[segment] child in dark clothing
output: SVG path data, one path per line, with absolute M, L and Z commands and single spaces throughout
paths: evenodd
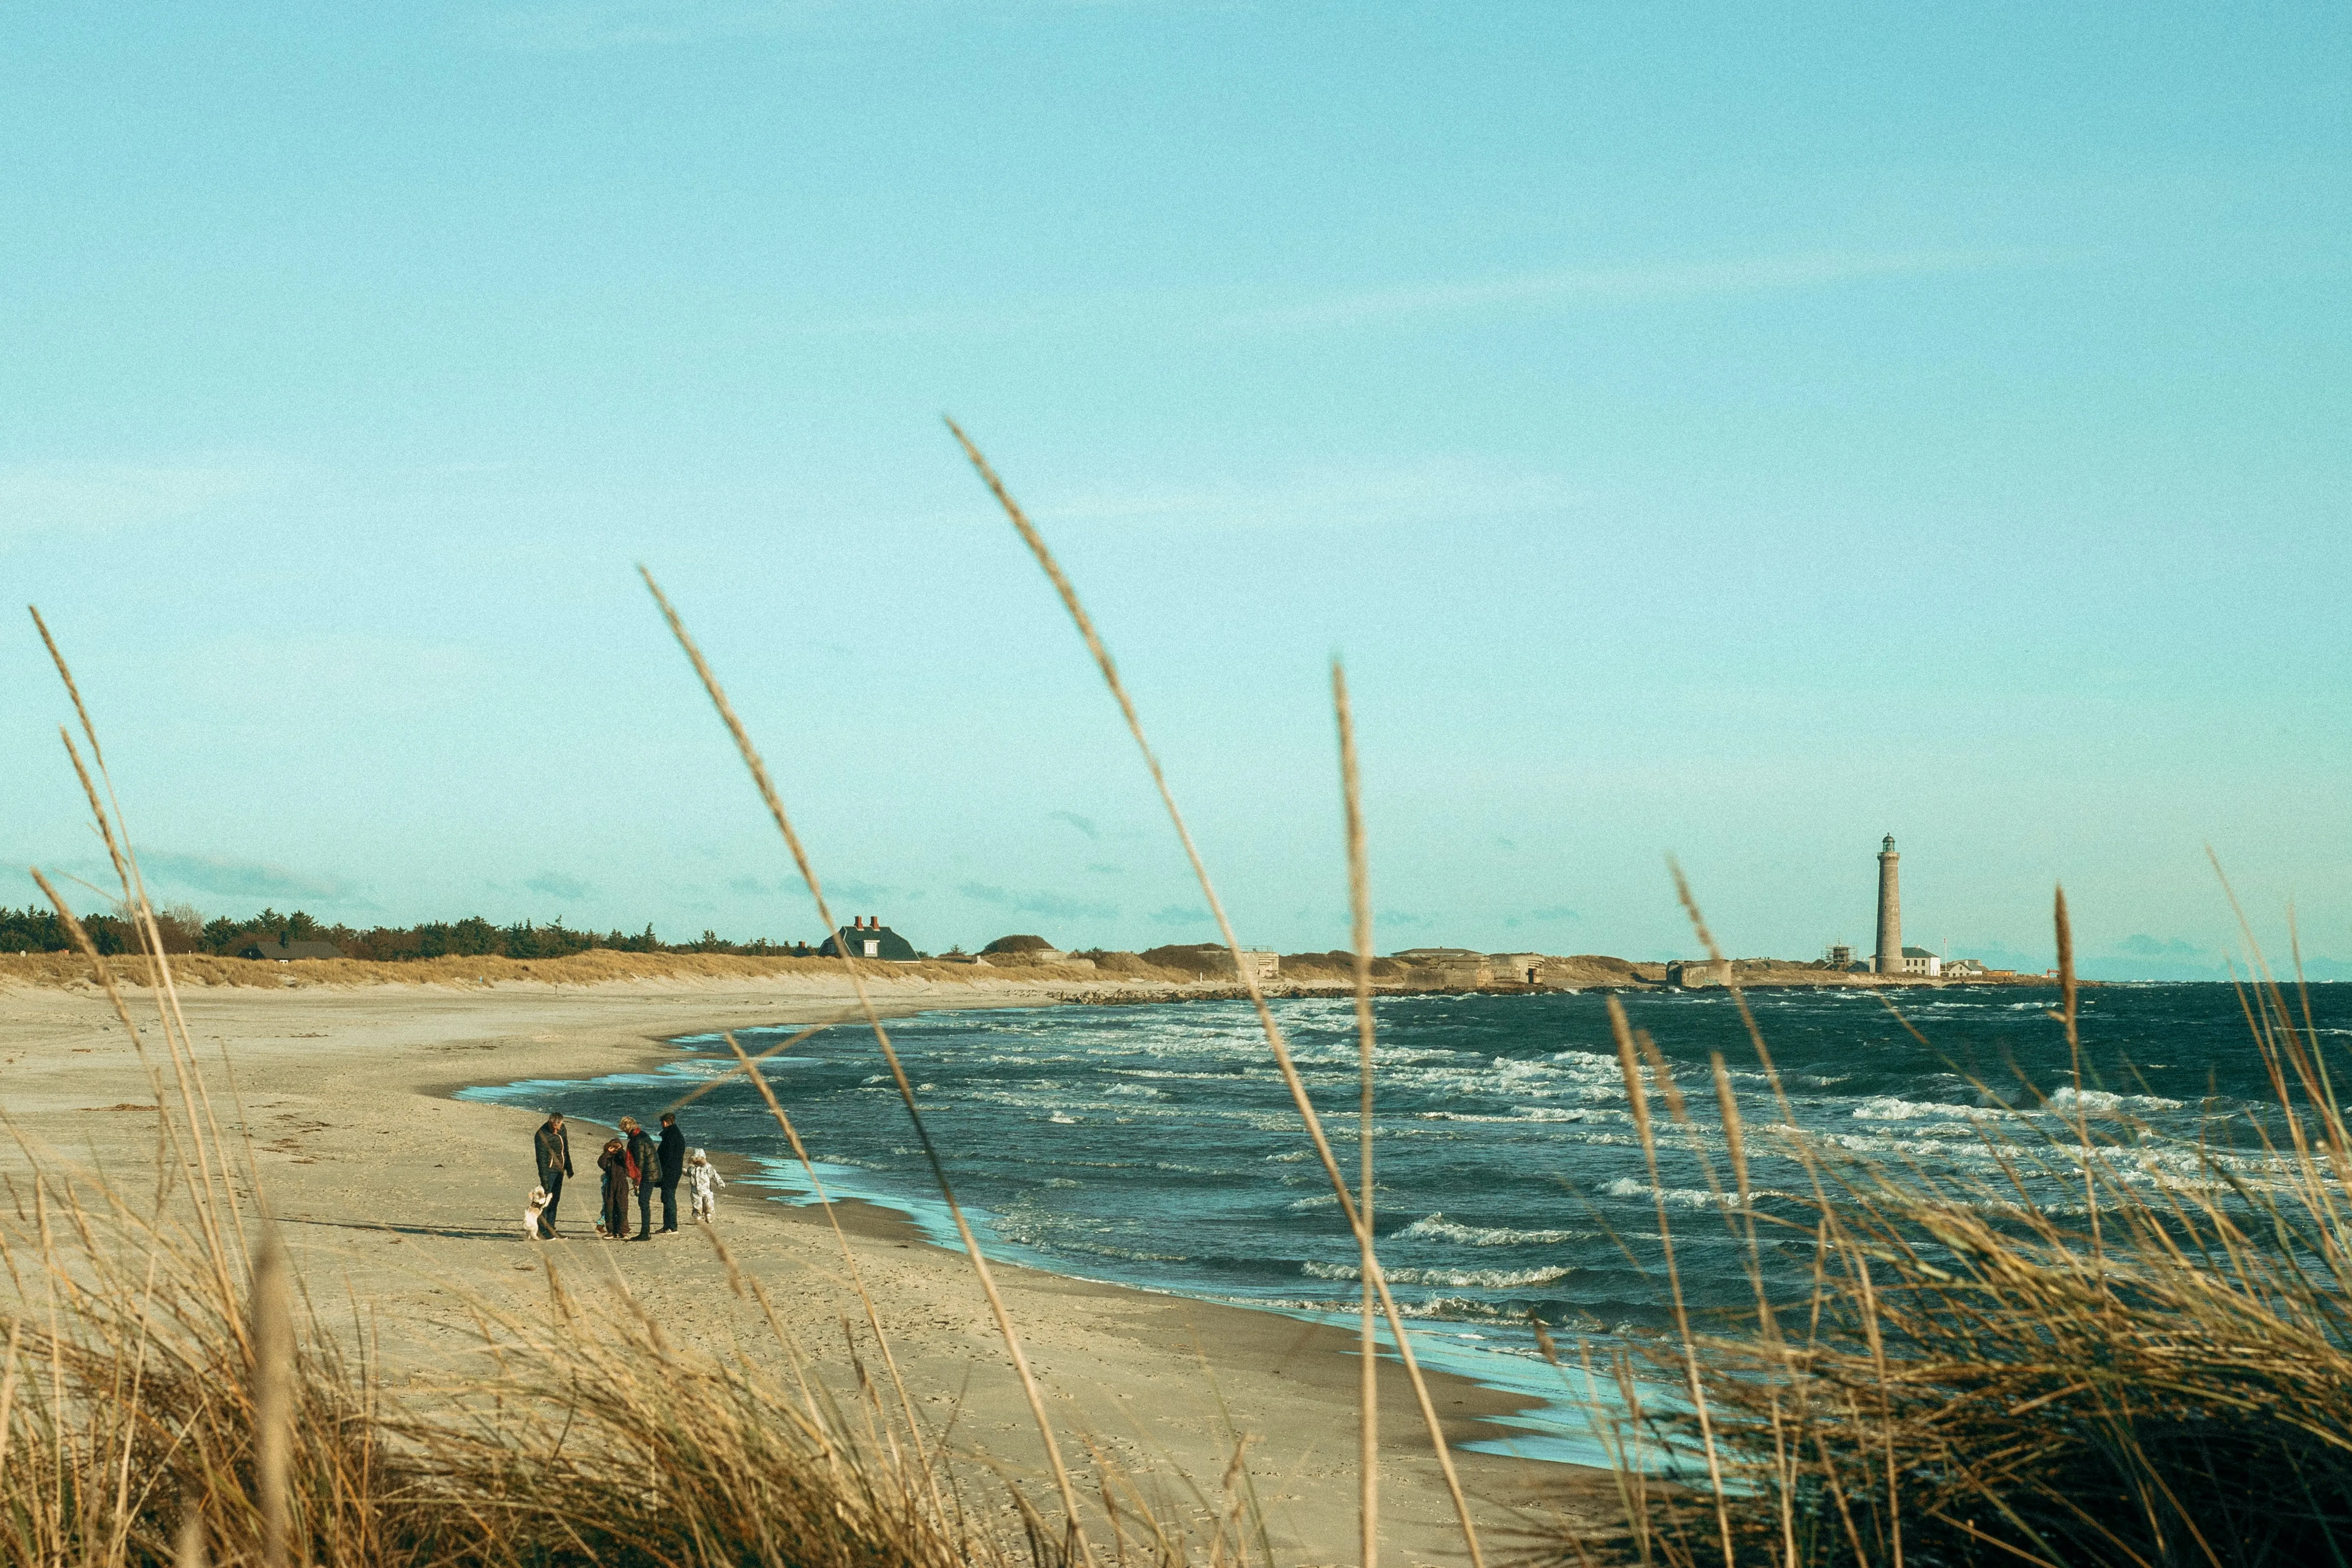
M 598 1231 L 609 1238 L 626 1238 L 628 1232 L 628 1205 L 635 1173 L 625 1142 L 618 1137 L 608 1140 L 596 1162 L 603 1173 L 603 1220 Z

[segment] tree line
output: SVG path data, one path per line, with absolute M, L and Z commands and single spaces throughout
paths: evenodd
M 341 923 L 323 923 L 299 910 L 285 915 L 268 908 L 247 919 L 205 918 L 191 906 L 177 903 L 156 912 L 157 928 L 166 952 L 245 956 L 290 942 L 328 942 L 347 958 L 382 962 L 413 961 L 447 956 L 499 956 L 525 960 L 555 958 L 599 948 L 631 952 L 698 952 L 770 956 L 807 955 L 814 951 L 806 944 L 729 941 L 706 929 L 698 940 L 673 943 L 661 941 L 650 924 L 639 934 L 573 931 L 559 920 L 542 925 L 524 920 L 501 927 L 477 914 L 454 921 L 428 921 L 407 927 L 377 926 L 364 931 Z M 29 905 L 21 910 L 0 907 L 0 952 L 63 952 L 74 944 L 55 911 Z M 81 916 L 83 926 L 100 953 L 110 955 L 140 950 L 131 920 L 114 913 Z

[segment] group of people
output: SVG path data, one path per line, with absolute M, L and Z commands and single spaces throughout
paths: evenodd
M 673 1112 L 659 1117 L 661 1133 L 656 1140 L 632 1116 L 620 1119 L 618 1134 L 607 1140 L 595 1162 L 602 1174 L 602 1211 L 595 1233 L 610 1239 L 644 1241 L 653 1239 L 652 1202 L 657 1189 L 662 1207 L 661 1235 L 678 1232 L 677 1191 L 682 1182 L 688 1185 L 694 1219 L 707 1223 L 714 1217 L 716 1193 L 727 1184 L 701 1148 L 690 1149 Z M 547 1194 L 545 1204 L 537 1206 L 536 1235 L 541 1239 L 555 1239 L 558 1206 L 564 1179 L 574 1174 L 564 1115 L 553 1110 L 534 1135 L 534 1148 L 540 1191 Z M 629 1206 L 633 1195 L 638 1211 L 638 1234 L 629 1236 Z

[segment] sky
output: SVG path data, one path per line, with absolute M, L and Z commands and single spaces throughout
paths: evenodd
M 841 914 L 877 915 L 928 951 L 1031 931 L 1064 946 L 1140 947 L 1214 936 L 1143 767 L 1066 615 L 940 423 L 967 427 L 1059 552 L 1118 658 L 1245 942 L 1295 952 L 1349 941 L 1329 663 L 1343 658 L 1357 704 L 1381 951 L 1432 944 L 1656 958 L 1698 952 L 1668 871 L 1679 863 L 1728 952 L 1802 958 L 1871 941 L 1878 841 L 1897 837 L 1909 942 L 2040 970 L 2063 882 L 2090 975 L 2210 977 L 2249 952 L 2215 860 L 2273 964 L 2352 980 L 2352 37 L 2334 6 L 1286 4 L 688 0 L 390 4 L 14 7 L 0 36 L 0 581 L 46 616 L 78 672 L 156 892 L 215 915 L 297 908 L 360 926 L 462 916 L 814 941 L 814 910 L 635 568 L 660 579 L 732 691 Z M 16 610 L 0 626 L 0 902 L 36 900 L 27 865 L 99 882 L 101 859 L 56 731 L 70 708 Z

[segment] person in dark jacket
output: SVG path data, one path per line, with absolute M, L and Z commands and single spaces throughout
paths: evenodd
M 677 1125 L 675 1113 L 666 1112 L 659 1118 L 662 1129 L 658 1152 L 660 1194 L 662 1202 L 664 1234 L 675 1234 L 677 1230 L 677 1190 L 685 1172 L 688 1149 L 687 1140 Z
M 540 1218 L 540 1235 L 546 1239 L 556 1238 L 555 1222 L 564 1178 L 573 1173 L 564 1118 L 561 1111 L 551 1111 L 546 1121 L 536 1131 L 534 1145 L 539 1186 L 550 1195 Z
M 624 1116 L 619 1125 L 626 1139 L 627 1152 L 635 1169 L 636 1194 L 640 1216 L 640 1230 L 635 1240 L 651 1240 L 651 1206 L 656 1173 L 656 1144 L 635 1118 Z
M 627 1239 L 627 1211 L 630 1185 L 627 1148 L 623 1139 L 614 1137 L 604 1144 L 597 1163 L 603 1173 L 603 1232 L 609 1239 Z

